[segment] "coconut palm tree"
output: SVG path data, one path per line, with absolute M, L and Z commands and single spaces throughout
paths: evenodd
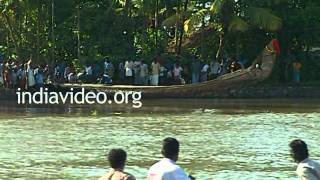
M 262 1 L 257 3 L 256 1 L 232 0 L 215 0 L 212 2 L 207 2 L 205 6 L 201 9 L 191 15 L 185 22 L 185 30 L 190 33 L 196 33 L 199 29 L 199 28 L 203 23 L 207 23 L 208 29 L 213 28 L 219 36 L 220 41 L 218 50 L 216 56 L 216 60 L 222 61 L 224 48 L 227 34 L 231 32 L 244 32 L 248 30 L 251 26 L 255 26 L 261 29 L 268 31 L 274 32 L 280 29 L 282 25 L 282 19 L 273 14 L 271 10 L 257 5 L 263 5 Z

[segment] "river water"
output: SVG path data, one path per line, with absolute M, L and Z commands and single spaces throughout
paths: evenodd
M 295 138 L 301 138 L 308 143 L 312 159 L 320 160 L 320 101 L 286 100 L 218 100 L 158 100 L 154 101 L 145 101 L 142 109 L 136 110 L 126 107 L 52 107 L 48 108 L 18 107 L 10 105 L 0 105 L 0 179 L 96 179 L 108 170 L 105 154 L 110 148 L 119 147 L 124 148 L 128 154 L 128 160 L 126 170 L 136 176 L 138 180 L 145 179 L 149 167 L 161 158 L 160 152 L 162 139 L 169 136 L 176 137 L 181 143 L 180 157 L 178 164 L 190 174 L 201 180 L 224 179 L 255 179 L 259 180 L 286 179 L 296 179 L 294 171 L 296 166 L 292 161 L 289 155 L 288 143 Z

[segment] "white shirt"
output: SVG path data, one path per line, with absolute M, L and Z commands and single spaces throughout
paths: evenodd
M 128 78 L 129 77 L 133 76 L 133 71 L 132 73 L 133 67 L 133 61 L 126 61 L 125 64 L 125 74 Z
M 205 64 L 202 69 L 201 72 L 205 72 L 203 73 L 208 72 L 209 66 L 210 65 Z
M 0 78 L 2 76 L 3 72 L 3 64 L 0 64 Z
M 181 72 L 184 70 L 179 66 L 178 68 L 176 67 L 174 68 L 173 73 L 175 77 L 180 77 L 181 76 Z
M 149 171 L 147 180 L 190 180 L 190 179 L 186 173 L 177 165 L 176 165 L 174 161 L 170 160 L 170 159 L 165 158 L 160 161 L 152 166 Z
M 28 75 L 28 86 L 34 86 L 35 84 L 35 80 L 34 73 L 32 68 L 28 67 L 28 71 L 27 69 Z
M 213 74 L 218 74 L 219 73 L 220 65 L 218 62 L 215 62 L 211 64 L 211 70 Z
M 156 63 L 154 62 L 153 61 L 151 65 L 152 69 L 152 75 L 158 75 L 160 70 L 160 65 L 157 61 Z
M 141 67 L 140 76 L 143 77 L 147 76 L 148 72 L 148 65 L 146 64 L 142 64 Z
M 93 74 L 92 67 L 90 66 L 86 67 L 85 66 L 86 75 L 92 75 Z
M 107 70 L 109 69 L 110 63 L 106 62 L 104 62 L 104 69 Z
M 136 69 L 140 69 L 141 63 L 141 61 L 135 61 L 133 64 L 133 69 L 138 70 Z
M 296 172 L 297 174 L 301 180 L 320 180 L 320 165 L 319 163 L 308 158 L 303 161 L 299 163 Z

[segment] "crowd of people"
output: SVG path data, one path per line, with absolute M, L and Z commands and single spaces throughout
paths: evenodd
M 235 71 L 244 67 L 244 65 L 234 59 L 228 59 L 222 63 L 215 61 L 208 63 L 203 62 L 196 58 L 187 63 L 183 63 L 180 61 L 173 62 L 169 60 L 165 60 L 159 56 L 156 56 L 151 63 L 147 63 L 143 60 L 130 60 L 114 63 L 107 59 L 94 63 L 86 63 L 83 68 L 76 67 L 71 63 L 64 62 L 56 63 L 53 67 L 46 64 L 34 64 L 31 59 L 25 63 L 17 63 L 13 61 L 0 62 L 0 84 L 8 88 L 14 88 L 29 89 L 35 87 L 40 87 L 45 84 L 56 83 L 87 83 L 94 84 L 98 83 L 103 84 L 114 84 L 137 85 L 144 86 L 175 85 L 204 82 L 216 78 L 221 75 Z
M 127 84 L 132 85 L 142 85 L 146 86 L 149 85 L 153 86 L 166 85 L 179 85 L 195 83 L 203 82 L 214 79 L 221 75 L 228 73 L 233 72 L 239 69 L 244 68 L 244 65 L 234 59 L 235 60 L 230 60 L 220 63 L 217 61 L 213 61 L 210 63 L 203 62 L 195 57 L 191 62 L 185 63 L 178 61 L 173 62 L 169 60 L 164 60 L 158 56 L 153 59 L 152 64 L 147 64 L 144 60 L 131 61 L 127 61 L 119 63 L 118 70 L 120 79 Z
M 48 65 L 33 65 L 31 60 L 26 63 L 24 63 L 18 64 L 14 62 L 0 63 L 0 85 L 3 85 L 4 87 L 11 88 L 16 88 L 27 89 L 39 87 L 43 86 L 46 82 L 50 74 Z
M 176 164 L 178 160 L 180 147 L 178 140 L 169 137 L 163 140 L 161 154 L 162 152 L 163 157 L 160 161 L 151 166 L 148 172 L 147 176 L 147 180 L 193 180 L 196 178 L 186 174 L 183 169 Z M 320 164 L 317 162 L 309 158 L 309 153 L 307 145 L 304 141 L 298 139 L 292 141 L 289 145 L 290 149 L 290 153 L 294 161 L 298 164 L 296 172 L 298 176 L 301 180 L 320 180 Z M 127 156 L 126 152 L 122 149 L 113 149 L 109 151 L 108 158 L 109 163 L 112 169 L 106 175 L 102 176 L 99 180 L 133 180 L 137 179 L 132 175 L 124 171 Z

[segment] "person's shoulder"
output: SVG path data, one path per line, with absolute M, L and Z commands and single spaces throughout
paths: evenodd
M 315 160 L 310 160 L 313 166 L 320 172 L 320 162 Z
M 319 165 L 320 163 L 320 161 L 316 160 L 310 159 L 311 162 Z
M 304 166 L 302 167 L 297 171 L 297 175 L 302 179 L 314 180 L 318 180 L 319 178 L 318 179 L 319 175 L 319 171 L 318 171 L 313 167 L 308 166 Z
M 121 179 L 126 180 L 136 180 L 136 179 L 132 174 L 125 172 L 123 174 L 123 178 Z
M 297 167 L 297 173 L 303 173 L 309 170 L 308 169 L 308 168 L 315 169 L 313 168 L 318 169 L 320 169 L 320 165 L 319 162 L 309 159 L 308 159 L 304 161 L 299 163 Z
M 175 179 L 184 180 L 188 180 L 190 179 L 183 169 L 179 166 L 177 165 L 173 165 L 175 166 L 172 166 L 170 171 L 166 172 L 164 175 L 164 177 L 168 176 L 169 177 L 174 177 Z
M 154 163 L 150 168 L 149 170 L 152 171 L 154 169 L 156 169 L 161 166 L 161 161 Z
M 319 162 L 316 161 L 308 158 L 307 159 L 299 163 L 298 166 L 299 167 L 304 168 L 302 167 L 308 166 L 319 165 Z
M 112 177 L 122 180 L 136 180 L 136 178 L 132 175 L 128 173 L 124 172 L 110 172 L 100 178 L 98 179 L 101 180 L 110 180 L 111 176 Z
M 180 166 L 175 164 L 176 165 L 173 165 L 172 169 L 173 168 L 175 172 L 182 173 L 184 173 L 184 171 Z
M 109 180 L 109 179 L 112 174 L 113 173 L 109 172 L 108 173 L 99 178 L 99 180 Z
M 175 164 L 171 163 L 170 162 L 163 159 L 156 163 L 151 166 L 149 170 L 151 172 L 172 172 L 178 169 L 180 167 Z

